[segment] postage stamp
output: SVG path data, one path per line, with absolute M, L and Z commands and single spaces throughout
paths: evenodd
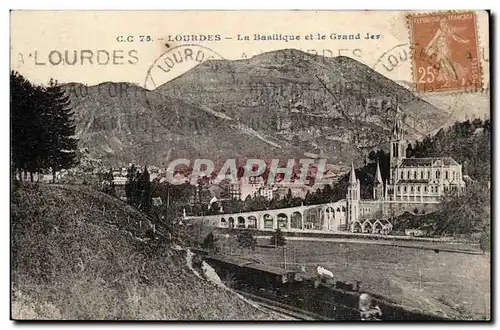
M 479 51 L 476 16 L 473 11 L 467 12 L 443 12 L 409 15 L 407 16 L 412 50 L 413 77 L 417 92 L 432 92 L 455 91 L 479 89 L 482 87 L 482 78 L 479 57 Z

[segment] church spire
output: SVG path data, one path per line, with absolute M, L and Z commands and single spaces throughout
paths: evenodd
M 375 180 L 376 178 L 376 183 L 379 184 L 383 184 L 382 175 L 381 177 L 381 172 L 379 164 L 379 162 L 377 159 L 377 166 Z
M 397 107 L 395 114 L 392 135 L 393 140 L 398 141 L 403 139 L 404 128 L 403 127 L 403 117 L 404 113 L 401 108 L 399 103 Z
M 352 184 L 357 184 L 357 181 L 355 171 L 353 164 L 354 163 L 351 163 L 351 167 L 349 183 Z

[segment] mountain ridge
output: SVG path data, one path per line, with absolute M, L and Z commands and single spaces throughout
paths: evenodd
M 288 49 L 265 53 L 241 60 L 207 60 L 181 75 L 151 91 L 136 84 L 107 82 L 85 87 L 86 95 L 79 95 L 70 91 L 82 86 L 76 83 L 64 85 L 70 96 L 76 115 L 77 131 L 82 143 L 111 164 L 135 162 L 160 164 L 173 157 L 191 158 L 200 156 L 223 159 L 248 155 L 269 158 L 303 158 L 306 153 L 322 154 L 332 162 L 342 164 L 362 161 L 366 153 L 371 149 L 385 146 L 389 140 L 394 110 L 399 103 L 410 121 L 407 128 L 410 139 L 447 121 L 443 112 L 396 83 L 357 61 L 347 57 L 329 58 Z M 381 103 L 383 109 L 371 108 L 368 99 Z

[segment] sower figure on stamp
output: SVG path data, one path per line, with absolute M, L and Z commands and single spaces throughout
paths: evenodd
M 455 62 L 454 64 L 451 59 L 451 42 L 454 41 L 463 44 L 468 44 L 470 40 L 463 39 L 456 34 L 466 29 L 466 27 L 455 27 L 449 24 L 447 18 L 443 17 L 440 21 L 440 25 L 433 37 L 426 47 L 424 49 L 424 54 L 427 56 L 431 56 L 435 55 L 438 66 L 438 72 L 437 81 L 446 81 L 445 86 L 449 86 L 450 78 L 455 82 L 461 77 L 465 75 L 468 71 L 468 69 Z

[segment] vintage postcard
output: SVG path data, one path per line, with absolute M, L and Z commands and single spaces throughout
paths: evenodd
M 410 321 L 491 320 L 491 158 L 489 11 L 446 11 L 44 11 L 14 10 L 10 14 L 11 220 L 11 319 L 16 320 L 253 320 Z

